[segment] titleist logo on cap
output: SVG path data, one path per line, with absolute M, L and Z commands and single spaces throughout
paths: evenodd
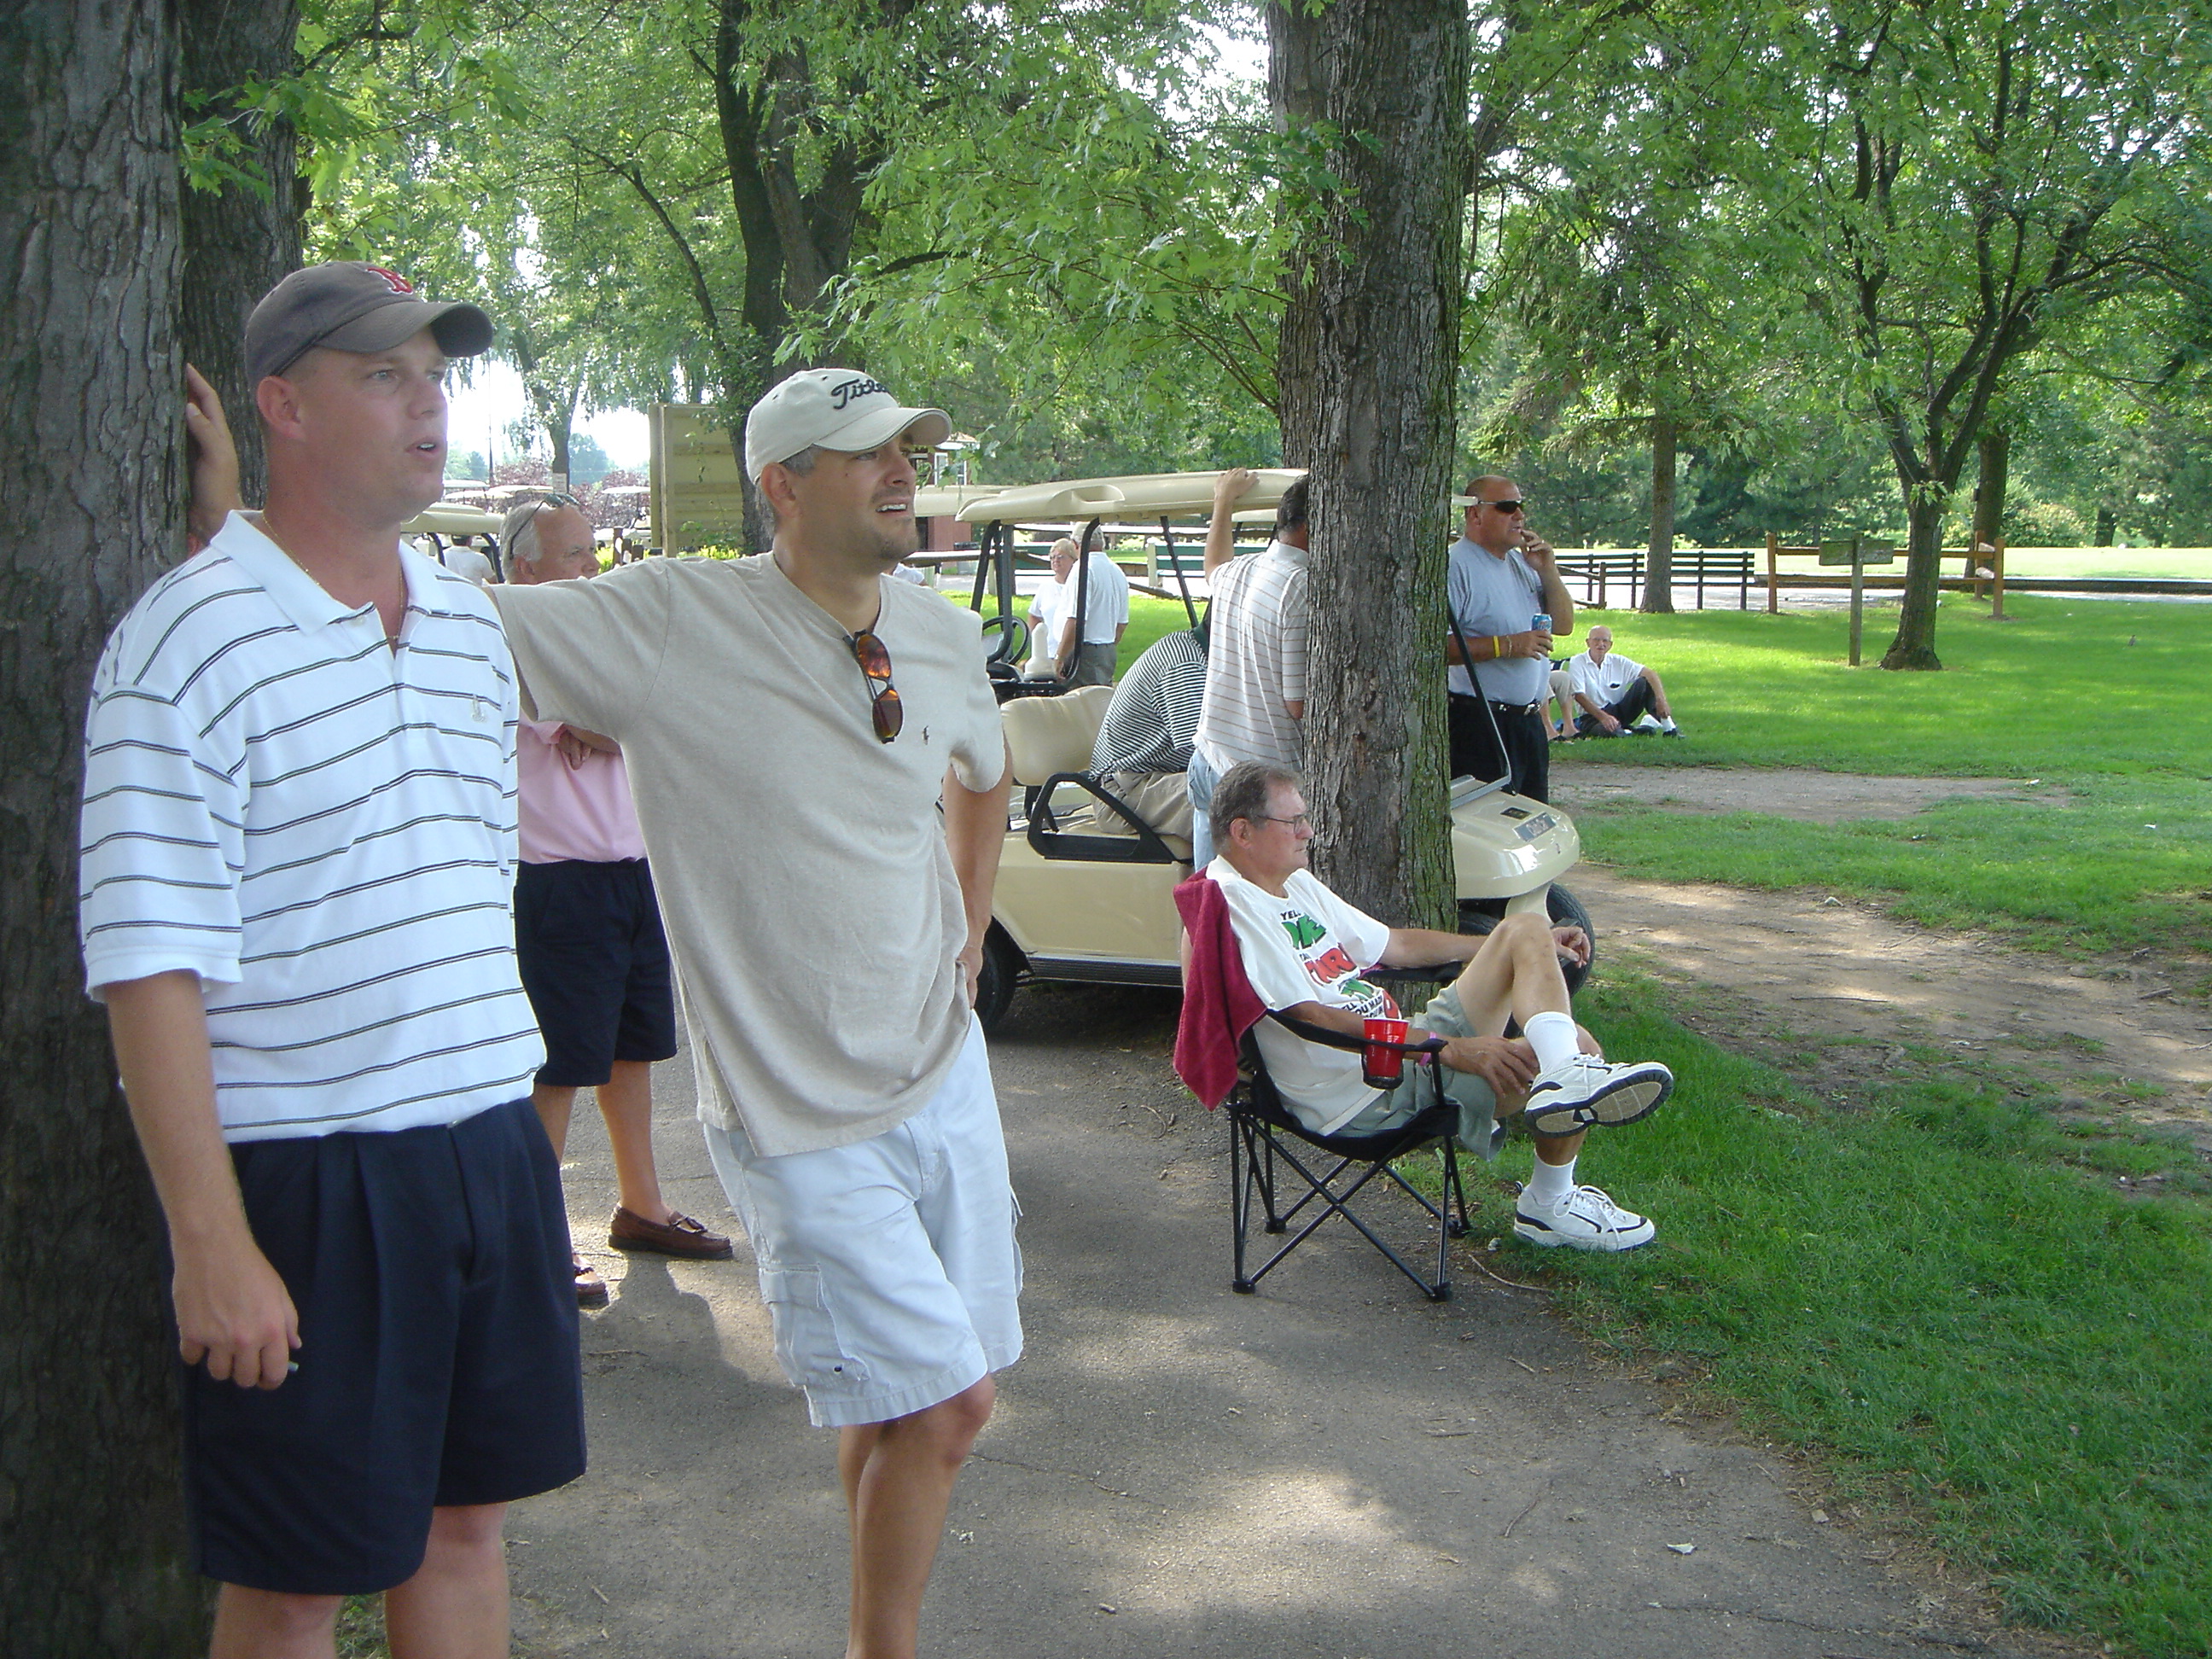
M 902 407 L 886 386 L 867 374 L 834 367 L 797 371 L 769 391 L 749 413 L 744 437 L 747 477 L 759 481 L 766 466 L 785 461 L 815 446 L 858 455 L 905 434 L 921 447 L 940 443 L 951 434 L 950 420 L 941 410 Z
M 872 379 L 863 377 L 857 377 L 837 383 L 828 390 L 832 408 L 842 410 L 855 398 L 880 394 L 888 395 L 888 389 Z

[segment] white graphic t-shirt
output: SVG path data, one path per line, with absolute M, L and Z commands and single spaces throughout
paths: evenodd
M 1308 871 L 1295 872 L 1286 882 L 1285 896 L 1278 897 L 1243 878 L 1224 858 L 1216 857 L 1206 873 L 1224 890 L 1248 981 L 1268 1009 L 1280 1012 L 1308 1000 L 1368 1018 L 1400 1018 L 1400 1010 L 1387 991 L 1362 976 L 1389 947 L 1389 927 L 1338 897 Z M 1310 1042 L 1264 1019 L 1255 1030 L 1261 1057 L 1292 1114 L 1316 1133 L 1331 1133 L 1379 1096 L 1364 1082 L 1361 1054 Z

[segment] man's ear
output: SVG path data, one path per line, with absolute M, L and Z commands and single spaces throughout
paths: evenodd
M 769 463 L 763 469 L 756 486 L 772 508 L 772 515 L 779 518 L 787 515 L 795 507 L 796 493 L 793 483 L 794 475 L 781 463 Z
M 304 425 L 299 392 L 294 384 L 281 375 L 266 375 L 255 388 L 256 410 L 265 429 L 272 434 L 297 438 Z

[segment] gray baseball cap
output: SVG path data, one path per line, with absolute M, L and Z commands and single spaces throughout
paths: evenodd
M 872 450 L 913 428 L 921 444 L 933 446 L 944 441 L 952 432 L 949 416 L 941 409 L 904 407 L 884 386 L 864 373 L 835 368 L 800 371 L 775 386 L 750 410 L 746 424 L 746 472 L 757 483 L 767 465 L 781 462 L 815 445 L 854 453 Z
M 489 347 L 495 328 L 486 313 L 465 302 L 432 302 L 422 298 L 407 279 L 387 268 L 348 260 L 307 267 L 285 277 L 258 302 L 247 323 L 244 341 L 248 386 L 284 371 L 311 349 L 321 346 L 364 354 L 388 350 L 428 326 L 439 346 L 450 357 L 473 356 Z

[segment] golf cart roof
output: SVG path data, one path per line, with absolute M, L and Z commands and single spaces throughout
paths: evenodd
M 950 516 L 969 517 L 962 509 L 1003 493 L 1006 485 L 963 485 L 923 486 L 916 490 L 913 511 L 916 518 Z
M 970 523 L 1107 519 L 1136 522 L 1167 517 L 1205 516 L 1212 514 L 1217 471 L 1123 476 L 1068 481 L 1000 489 L 963 507 L 957 516 Z M 1270 469 L 1259 471 L 1237 504 L 1239 519 L 1255 513 L 1269 518 L 1288 485 L 1304 475 L 1302 469 Z
M 441 501 L 428 507 L 402 526 L 402 535 L 431 533 L 444 536 L 484 534 L 498 535 L 501 529 L 504 516 L 455 501 Z

